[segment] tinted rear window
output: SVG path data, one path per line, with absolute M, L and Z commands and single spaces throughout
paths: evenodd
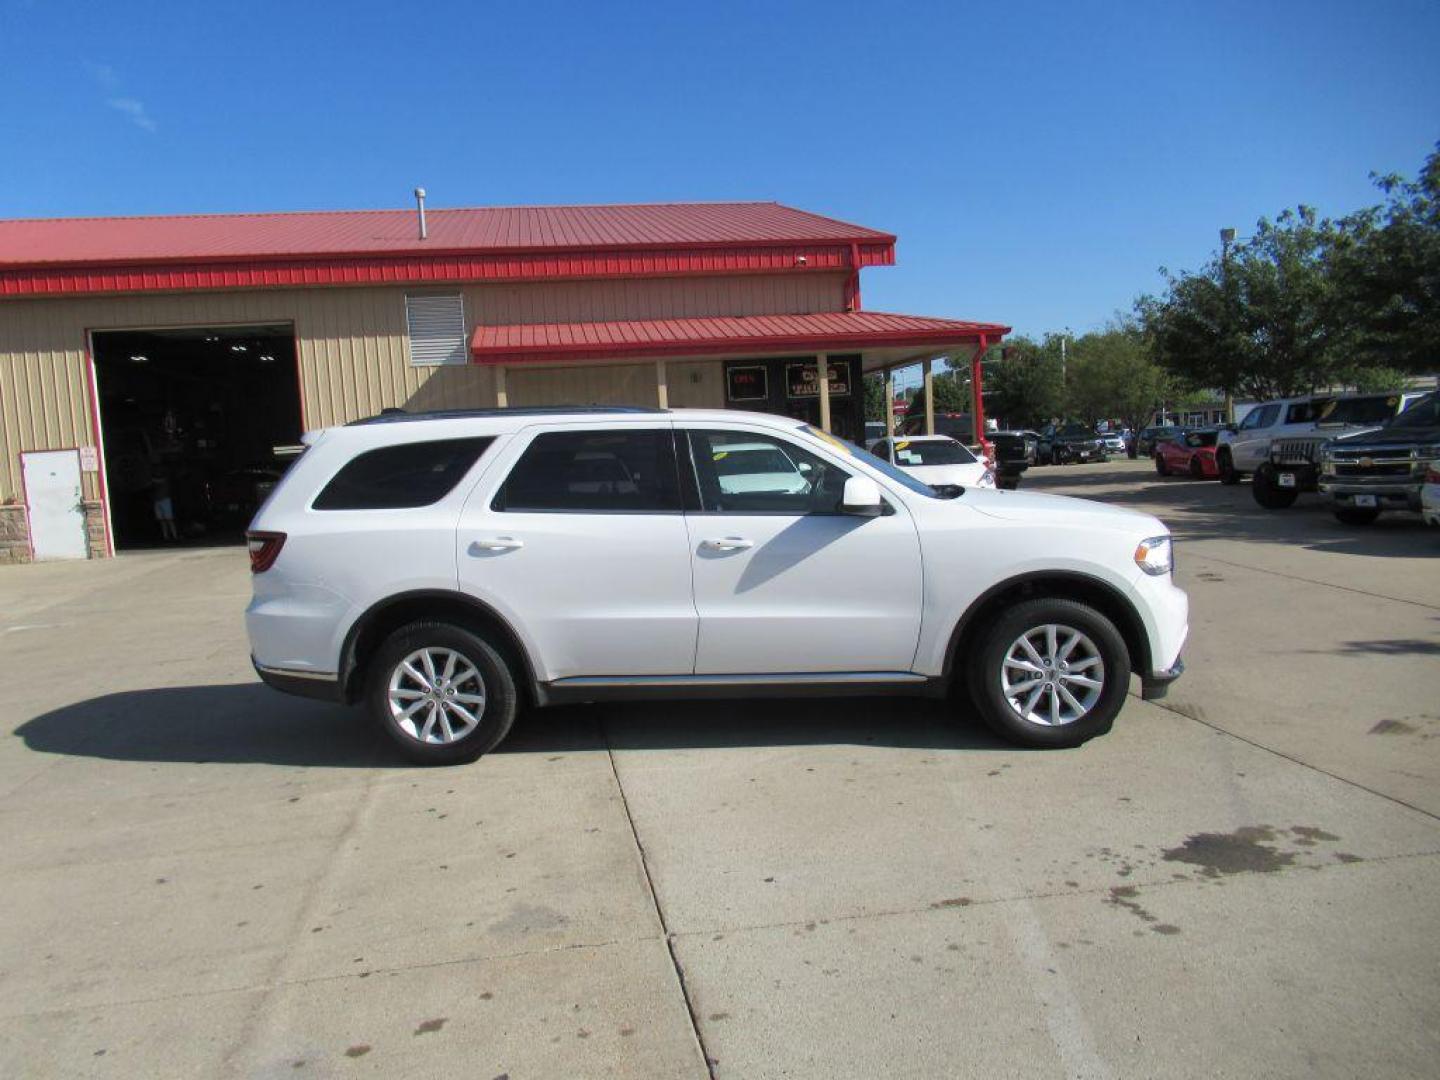
M 331 480 L 314 500 L 312 508 L 318 510 L 366 510 L 413 508 L 431 505 L 443 498 L 454 488 L 493 441 L 489 436 L 400 444 L 364 452 L 347 463 Z
M 1400 399 L 1398 395 L 1379 397 L 1339 399 L 1331 403 L 1321 413 L 1320 424 L 1380 425 L 1395 415 L 1399 407 Z
M 493 501 L 493 508 L 502 511 L 654 512 L 679 511 L 680 501 L 671 430 L 550 432 L 537 435 L 524 452 Z

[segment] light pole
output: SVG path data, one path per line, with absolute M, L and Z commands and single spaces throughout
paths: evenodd
M 1229 328 L 1229 313 L 1230 309 L 1228 281 L 1228 261 L 1230 248 L 1236 237 L 1236 230 L 1232 228 L 1221 228 L 1219 232 L 1222 245 L 1222 294 L 1225 307 L 1227 337 Z M 1225 390 L 1225 411 L 1227 424 L 1234 424 L 1234 400 L 1232 390 L 1227 386 Z

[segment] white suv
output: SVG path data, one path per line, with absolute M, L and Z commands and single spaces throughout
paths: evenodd
M 940 493 L 879 459 L 790 418 L 730 411 L 571 408 L 385 416 L 307 435 L 307 449 L 258 513 L 249 536 L 254 592 L 246 617 L 254 664 L 263 680 L 278 689 L 338 701 L 364 701 L 380 726 L 417 762 L 470 761 L 501 742 L 522 706 L 649 696 L 768 696 L 803 693 L 942 695 L 963 684 L 979 713 L 1002 735 L 1032 747 L 1072 746 L 1109 729 L 1136 672 L 1146 696 L 1158 697 L 1182 669 L 1179 656 L 1187 631 L 1187 596 L 1173 584 L 1170 534 L 1153 517 L 1074 499 L 971 488 Z
M 1244 474 L 1254 473 L 1270 460 L 1272 441 L 1317 432 L 1328 433 L 1331 437 L 1348 432 L 1378 427 L 1424 396 L 1425 391 L 1397 391 L 1379 393 L 1325 394 L 1273 401 L 1255 406 L 1234 430 L 1222 429 L 1218 437 L 1217 463 L 1222 483 L 1237 484 Z

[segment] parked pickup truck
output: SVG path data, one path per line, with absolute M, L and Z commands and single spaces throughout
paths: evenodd
M 1021 474 L 1037 459 L 1037 439 L 1034 434 L 1014 431 L 996 431 L 989 433 L 989 439 L 994 448 L 995 462 L 996 486 L 1005 489 L 1018 489 Z
M 1431 392 L 1381 427 L 1330 438 L 1317 435 L 1276 439 L 1271 443 L 1269 460 L 1256 471 L 1253 493 L 1258 504 L 1274 510 L 1292 505 L 1301 492 L 1319 490 L 1339 520 L 1348 524 L 1371 524 L 1385 509 L 1420 511 L 1425 474 L 1432 463 L 1440 462 L 1440 392 Z

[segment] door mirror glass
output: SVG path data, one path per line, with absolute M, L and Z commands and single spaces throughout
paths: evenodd
M 880 487 L 876 482 L 864 477 L 850 477 L 845 483 L 839 509 L 842 513 L 866 517 L 880 516 L 884 510 L 884 504 Z

